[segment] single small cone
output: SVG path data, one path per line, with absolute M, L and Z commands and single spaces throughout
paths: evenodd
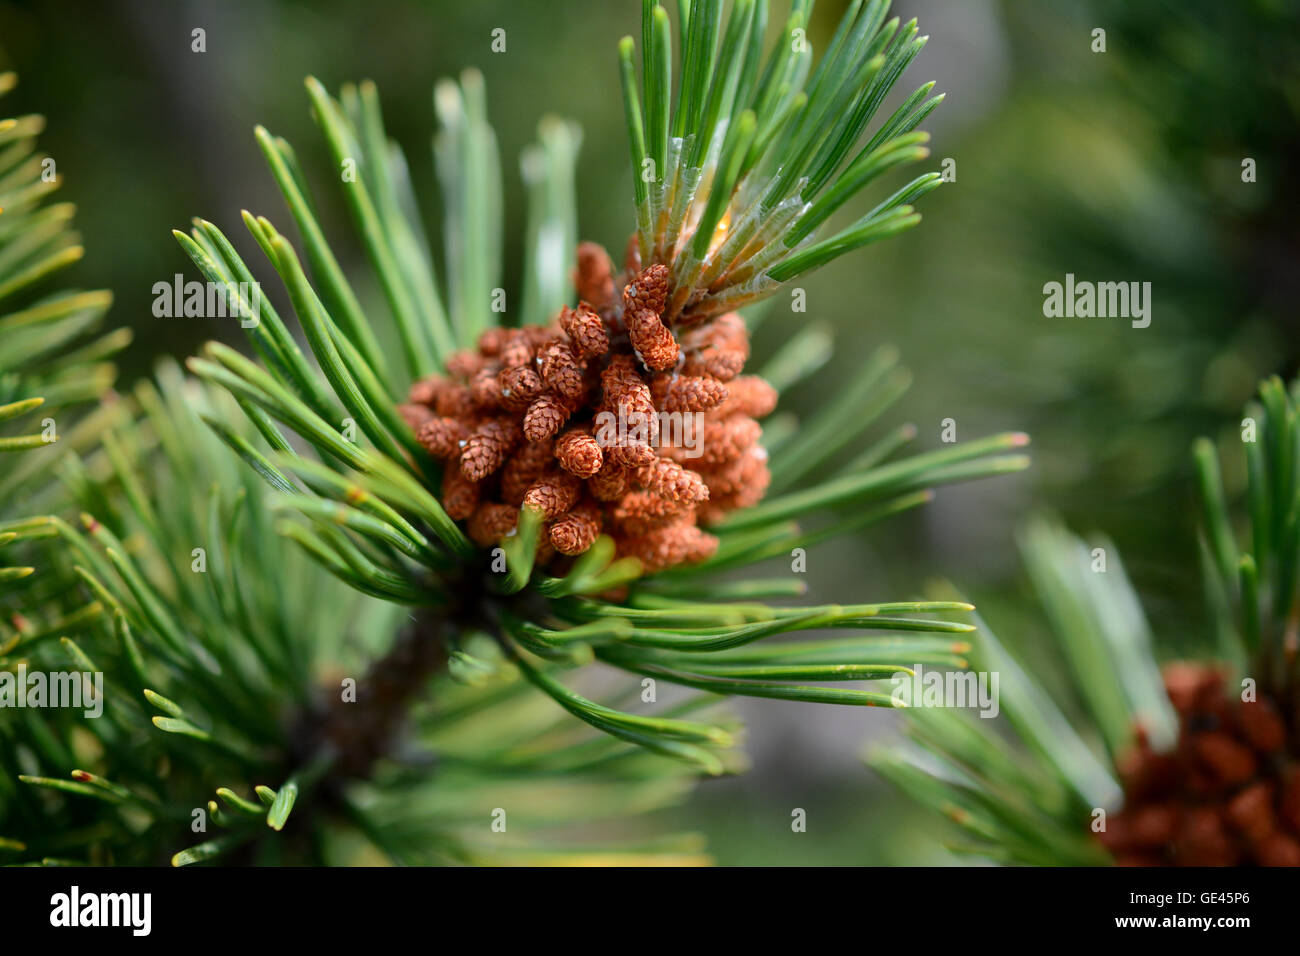
M 540 356 L 540 374 L 544 383 L 558 394 L 570 398 L 576 397 L 582 393 L 584 376 L 582 364 L 567 343 L 557 342 L 546 347 Z
M 500 389 L 500 402 L 503 408 L 516 412 L 526 410 L 533 401 L 542 394 L 545 387 L 539 374 L 530 367 L 507 367 L 500 372 L 497 378 Z
M 467 530 L 472 541 L 482 547 L 487 547 L 499 541 L 515 529 L 518 518 L 518 508 L 507 504 L 489 502 L 480 504 L 469 520 Z
M 447 514 L 455 520 L 465 520 L 471 517 L 479 503 L 480 491 L 478 483 L 465 477 L 461 468 L 451 464 L 444 470 L 441 492 L 441 503 Z
M 509 454 L 522 438 L 522 431 L 516 423 L 506 418 L 498 418 L 483 424 L 467 439 L 460 460 L 460 468 L 465 477 L 472 481 L 479 481 L 494 472 L 504 464 Z
M 657 406 L 668 412 L 703 412 L 718 408 L 728 401 L 730 387 L 714 379 L 698 376 L 675 375 L 670 377 L 659 377 L 652 386 L 652 395 Z
M 669 286 L 669 270 L 664 264 L 654 264 L 632 277 L 625 287 L 623 293 L 624 315 L 645 311 L 654 315 L 657 319 L 662 312 L 668 296 Z
M 675 501 L 703 502 L 709 498 L 709 490 L 700 475 L 671 460 L 656 458 L 653 462 L 638 469 L 634 475 L 634 480 L 648 490 L 664 498 Z
M 499 380 L 500 368 L 497 362 L 492 362 L 487 364 L 474 375 L 469 387 L 470 397 L 475 407 L 486 412 L 494 411 L 502 407 L 502 392 Z
M 459 421 L 452 418 L 438 417 L 427 420 L 417 431 L 417 439 L 434 457 L 442 459 L 450 458 L 460 454 L 464 443 L 470 436 L 471 432 Z
M 580 480 L 562 471 L 556 471 L 544 476 L 528 489 L 523 498 L 523 507 L 537 511 L 546 520 L 553 520 L 568 511 L 577 501 L 582 489 L 582 484 Z
M 439 376 L 431 376 L 414 382 L 408 391 L 408 399 L 410 403 L 422 405 L 431 408 L 435 407 L 439 390 L 446 384 Z
M 717 409 L 718 415 L 724 418 L 734 414 L 743 415 L 757 419 L 765 417 L 774 411 L 777 403 L 777 391 L 758 375 L 742 375 L 734 378 L 726 384 L 726 399 Z
M 598 442 L 588 431 L 581 429 L 573 429 L 561 436 L 555 443 L 555 456 L 564 469 L 579 478 L 590 478 L 599 472 L 603 464 L 603 452 Z
M 643 309 L 635 312 L 624 312 L 632 344 L 648 368 L 660 371 L 671 368 L 676 364 L 680 354 L 680 349 L 671 331 L 664 326 L 657 315 L 653 311 Z
M 455 418 L 462 420 L 473 417 L 477 411 L 477 406 L 470 388 L 466 386 L 452 383 L 445 383 L 443 387 L 439 388 L 433 408 L 439 416 Z
M 553 442 L 525 443 L 514 453 L 502 469 L 500 487 L 501 496 L 503 501 L 516 507 L 521 506 L 525 492 L 543 476 L 551 467 L 553 456 Z
M 550 438 L 557 434 L 563 426 L 569 415 L 569 411 L 565 404 L 557 397 L 548 393 L 543 393 L 530 404 L 525 413 L 523 427 L 525 437 L 531 442 L 539 442 Z
M 678 523 L 692 511 L 691 504 L 685 500 L 673 500 L 645 491 L 633 491 L 622 496 L 612 515 L 613 522 L 620 532 L 630 536 L 642 535 L 670 524 Z
M 1135 745 L 1116 760 L 1125 793 L 1124 807 L 1110 815 L 1097 839 L 1123 865 L 1230 866 L 1249 864 L 1268 866 L 1300 866 L 1300 766 L 1287 755 L 1287 730 L 1274 703 L 1265 696 L 1249 702 L 1230 695 L 1219 668 L 1182 661 L 1165 667 L 1165 690 L 1179 717 L 1180 732 L 1175 747 L 1165 754 L 1154 751 L 1141 727 L 1135 732 Z
M 453 353 L 447 360 L 446 365 L 448 373 L 454 378 L 463 380 L 472 378 L 486 363 L 486 359 L 481 353 L 466 351 Z
M 598 310 L 605 310 L 614 307 L 616 296 L 612 265 L 606 251 L 598 243 L 584 241 L 578 245 L 576 257 L 577 264 L 574 273 L 574 284 L 580 299 L 590 303 Z
M 520 368 L 530 366 L 535 354 L 534 345 L 522 330 L 514 330 L 503 343 L 499 355 L 501 365 L 505 368 Z
M 627 469 L 620 463 L 606 459 L 599 472 L 588 480 L 588 487 L 596 499 L 605 502 L 616 501 L 626 494 L 630 482 Z
M 692 525 L 681 523 L 669 525 L 642 535 L 620 539 L 620 546 L 625 553 L 640 560 L 649 574 L 677 564 L 702 560 L 712 555 L 718 544 L 717 539 Z
M 511 330 L 500 327 L 492 327 L 481 333 L 477 343 L 480 351 L 484 356 L 493 357 L 499 356 L 511 336 Z
M 421 427 L 433 417 L 433 412 L 429 407 L 422 404 L 410 403 L 404 403 L 397 406 L 397 410 L 408 426 L 418 433 Z
M 610 339 L 603 320 L 586 302 L 581 302 L 577 308 L 572 310 L 566 308 L 561 314 L 560 323 L 575 349 L 578 356 L 583 359 L 606 354 L 610 348 Z
M 576 507 L 552 523 L 548 533 L 551 544 L 559 553 L 571 556 L 583 553 L 591 547 L 600 531 L 601 523 L 601 514 L 598 508 L 590 505 Z

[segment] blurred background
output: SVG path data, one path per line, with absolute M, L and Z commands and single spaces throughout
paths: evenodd
M 1193 436 L 1233 430 L 1261 375 L 1295 373 L 1300 294 L 1300 17 L 1296 0 L 1020 0 L 895 0 L 895 13 L 916 18 L 931 41 L 901 80 L 898 99 L 931 78 L 949 97 L 929 121 L 933 169 L 949 159 L 956 179 L 922 201 L 923 225 L 902 237 L 844 258 L 804 281 L 808 312 L 796 315 L 780 297 L 757 335 L 756 356 L 811 321 L 831 328 L 838 345 L 822 374 L 782 398 L 782 409 L 808 410 L 845 383 L 874 347 L 896 344 L 916 382 L 881 427 L 915 422 L 920 448 L 937 446 L 942 420 L 953 418 L 960 441 L 1011 427 L 1032 433 L 1035 464 L 1025 475 L 942 491 L 931 507 L 809 555 L 810 600 L 851 602 L 916 595 L 933 579 L 951 579 L 974 600 L 1002 638 L 1033 659 L 1048 654 L 1014 545 L 1019 522 L 1035 510 L 1059 511 L 1076 531 L 1102 530 L 1118 544 L 1168 655 L 1204 640 L 1188 450 Z M 472 65 L 485 74 L 505 172 L 508 235 L 521 236 L 524 205 L 517 158 L 547 111 L 575 119 L 584 129 L 578 188 L 580 234 L 620 250 L 632 223 L 631 192 L 615 56 L 617 38 L 640 30 L 638 0 L 517 0 L 344 2 L 340 0 L 135 0 L 0 2 L 0 68 L 21 74 L 11 105 L 49 118 L 41 146 L 55 158 L 89 252 L 74 281 L 115 291 L 113 323 L 135 327 L 137 341 L 124 360 L 125 382 L 147 372 L 157 354 L 187 355 L 208 338 L 241 339 L 228 322 L 152 317 L 152 285 L 189 269 L 169 231 L 203 215 L 237 238 L 240 208 L 287 220 L 251 135 L 257 122 L 290 140 L 314 185 L 327 231 L 363 293 L 375 298 L 308 110 L 302 79 L 312 73 L 333 90 L 346 80 L 376 79 L 390 132 L 404 144 L 432 237 L 439 210 L 430 145 L 433 81 Z M 895 732 L 891 714 L 799 704 L 744 702 L 736 706 L 750 723 L 751 774 L 704 784 L 672 822 L 707 833 L 720 863 L 943 863 L 942 832 L 861 767 L 862 748 Z M 1137 330 L 1122 318 L 1045 318 L 1042 287 L 1070 273 L 1080 280 L 1152 283 L 1151 326 Z M 808 36 L 823 49 L 846 3 L 818 0 Z M 791 833 L 792 809 L 807 810 L 807 833 Z M 495 28 L 506 30 L 506 52 L 489 49 Z M 506 250 L 507 277 L 522 252 L 518 241 Z M 193 29 L 205 30 L 206 52 L 192 50 Z M 772 27 L 784 20 L 785 3 L 775 0 Z

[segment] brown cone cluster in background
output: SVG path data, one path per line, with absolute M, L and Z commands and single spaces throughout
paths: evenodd
M 1154 753 L 1141 733 L 1136 747 L 1119 763 L 1126 796 L 1123 810 L 1109 817 L 1105 831 L 1097 836 L 1122 865 L 1233 866 L 1241 865 L 1300 866 L 1300 765 L 1290 755 L 1288 726 L 1274 704 L 1264 697 L 1249 703 L 1229 694 L 1221 671 L 1201 664 L 1181 663 L 1165 669 L 1165 687 L 1181 721 L 1177 749 L 1165 754 Z
M 401 410 L 422 444 L 445 464 L 441 501 L 449 516 L 466 522 L 471 539 L 488 547 L 514 530 L 521 506 L 538 510 L 546 523 L 539 560 L 581 554 L 604 532 L 615 540 L 619 555 L 639 558 L 649 573 L 711 556 L 718 540 L 699 528 L 761 499 L 769 480 L 758 420 L 773 410 L 777 393 L 759 377 L 741 375 L 749 353 L 748 333 L 740 316 L 732 312 L 677 334 L 660 319 L 670 291 L 668 269 L 660 263 L 641 269 L 632 245 L 624 275 L 615 277 L 608 255 L 595 243 L 580 244 L 574 278 L 581 303 L 546 326 L 490 329 L 480 337 L 477 350 L 458 353 L 447 362 L 447 374 L 417 381 Z

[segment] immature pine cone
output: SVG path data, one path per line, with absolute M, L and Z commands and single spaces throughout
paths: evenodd
M 1105 831 L 1096 835 L 1121 865 L 1186 866 L 1300 866 L 1300 763 L 1293 759 L 1286 722 L 1268 697 L 1246 702 L 1228 695 L 1221 671 L 1204 665 L 1185 663 L 1168 666 L 1164 676 L 1167 693 L 1179 715 L 1180 733 L 1176 748 L 1168 753 L 1154 753 L 1139 728 L 1136 745 L 1119 764 L 1125 791 L 1124 808 L 1108 818 Z
M 476 349 L 450 357 L 445 372 L 416 382 L 400 412 L 431 455 L 444 463 L 442 502 L 451 518 L 467 522 L 470 538 L 485 548 L 513 531 L 521 506 L 539 511 L 545 523 L 538 556 L 542 563 L 561 563 L 589 548 L 601 532 L 613 536 L 620 556 L 636 556 L 649 572 L 710 557 L 718 541 L 699 527 L 760 500 L 769 480 L 757 419 L 773 411 L 777 393 L 758 377 L 740 375 L 749 352 L 748 333 L 739 314 L 722 315 L 678 337 L 661 316 L 671 293 L 669 268 L 656 262 L 643 269 L 630 252 L 625 275 L 614 277 L 607 253 L 593 242 L 579 245 L 574 280 L 581 300 L 576 308 L 564 307 L 550 325 L 516 329 L 494 328 L 482 333 Z

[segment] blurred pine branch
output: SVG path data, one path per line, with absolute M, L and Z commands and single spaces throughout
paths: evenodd
M 1042 519 L 1027 528 L 1021 544 L 1026 566 L 1064 660 L 1077 709 L 1055 704 L 1040 678 L 1024 668 L 984 625 L 972 640 L 971 669 L 1000 675 L 1001 708 L 1019 746 L 1009 754 L 996 723 L 942 708 L 912 710 L 908 724 L 916 745 L 874 753 L 869 763 L 910 794 L 943 813 L 968 832 L 962 850 L 1002 862 L 1044 865 L 1119 863 L 1145 865 L 1300 865 L 1300 775 L 1295 740 L 1300 713 L 1295 632 L 1300 524 L 1297 520 L 1297 396 L 1300 386 L 1270 378 L 1225 443 L 1246 479 L 1238 508 L 1231 507 L 1215 443 L 1201 438 L 1194 447 L 1201 517 L 1199 560 L 1211 656 L 1170 661 L 1173 634 L 1158 645 L 1113 544 L 1101 538 L 1085 543 L 1054 523 Z

